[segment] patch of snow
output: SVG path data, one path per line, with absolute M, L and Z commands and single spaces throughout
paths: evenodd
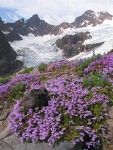
M 13 28 L 11 27 L 8 28 L 11 30 L 13 30 Z
M 84 22 L 82 22 L 81 25 L 82 26 L 86 23 Z
M 34 31 L 34 29 L 30 27 L 28 28 Z
M 6 31 L 3 31 L 3 33 L 7 35 L 8 34 L 10 33 Z
M 100 15 L 100 13 L 99 12 L 95 12 L 95 16 L 98 18 Z

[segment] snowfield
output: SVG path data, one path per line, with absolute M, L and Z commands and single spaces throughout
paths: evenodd
M 102 24 L 95 27 L 89 26 L 84 28 L 72 29 L 68 28 L 70 29 L 63 30 L 65 31 L 60 35 L 55 36 L 53 35 L 38 36 L 36 37 L 32 34 L 27 35 L 29 36 L 22 36 L 23 40 L 21 41 L 15 41 L 10 43 L 11 45 L 17 53 L 18 54 L 18 58 L 16 59 L 20 59 L 25 62 L 24 63 L 25 66 L 28 67 L 39 65 L 41 63 L 47 63 L 63 59 L 63 55 L 62 50 L 58 49 L 55 45 L 55 41 L 60 38 L 61 38 L 66 35 L 70 34 L 74 34 L 77 32 L 84 32 L 89 31 L 91 36 L 92 36 L 92 39 L 89 39 L 84 42 L 84 44 L 90 44 L 102 42 L 104 41 L 104 44 L 100 46 L 101 47 L 95 49 L 95 54 L 101 53 L 100 54 L 106 53 L 112 49 L 113 49 L 113 20 L 111 21 L 106 21 Z M 69 59 L 70 60 L 78 59 L 82 58 L 91 57 L 93 54 L 93 52 L 82 52 L 82 53 Z

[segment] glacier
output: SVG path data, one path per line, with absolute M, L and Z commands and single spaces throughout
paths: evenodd
M 113 50 L 113 20 L 111 21 L 104 21 L 104 23 L 100 25 L 93 27 L 91 25 L 87 27 L 81 28 L 69 28 L 64 30 L 62 34 L 56 36 L 54 35 L 37 36 L 36 38 L 32 33 L 27 36 L 22 36 L 23 40 L 22 41 L 18 41 L 10 42 L 11 45 L 18 55 L 17 59 L 21 60 L 24 62 L 24 66 L 27 67 L 35 66 L 40 64 L 41 63 L 47 63 L 52 62 L 58 60 L 64 59 L 64 58 L 62 50 L 58 49 L 55 44 L 55 41 L 58 39 L 62 38 L 63 36 L 71 34 L 72 35 L 77 33 L 78 32 L 84 32 L 88 31 L 92 37 L 93 38 L 84 41 L 84 44 L 92 44 L 102 42 L 104 41 L 104 44 L 99 47 L 95 49 L 95 54 L 101 53 L 99 54 L 101 54 L 109 52 L 112 48 Z M 83 58 L 91 57 L 93 54 L 93 52 L 91 51 L 89 52 L 83 52 L 69 59 L 69 60 L 73 60 Z

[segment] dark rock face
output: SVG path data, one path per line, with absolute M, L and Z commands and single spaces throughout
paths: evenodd
M 68 28 L 73 28 L 73 25 L 70 23 L 64 22 L 59 25 L 53 27 L 51 31 L 51 34 L 57 35 L 63 33 L 63 29 L 64 30 Z
M 99 42 L 101 43 L 89 44 L 83 45 L 85 50 L 88 51 L 90 51 L 102 45 L 103 44 L 105 43 L 103 42 Z
M 0 16 L 0 25 L 3 25 L 4 23 L 1 18 Z
M 73 57 L 73 56 L 78 54 L 82 51 L 80 50 L 84 50 L 83 45 L 82 45 L 85 40 L 91 38 L 90 34 L 89 33 L 89 32 L 84 33 L 82 32 L 80 33 L 78 33 L 74 35 L 67 35 L 63 37 L 63 38 L 56 41 L 56 46 L 61 49 L 62 49 L 65 57 L 70 58 L 68 57 Z
M 48 90 L 47 92 L 46 88 L 42 87 L 39 89 L 32 89 L 24 95 L 24 96 L 21 100 L 21 105 L 25 108 L 23 109 L 27 112 L 30 108 L 34 110 L 35 110 L 35 108 L 39 109 L 39 110 L 45 106 L 48 106 L 48 99 L 49 101 Z
M 95 12 L 91 10 L 86 10 L 84 14 L 76 18 L 73 24 L 76 28 L 87 27 L 89 25 L 95 26 L 99 24 L 102 24 L 104 20 L 105 22 L 106 18 L 108 20 L 112 20 L 113 16 L 107 12 L 101 12 L 95 13 Z
M 5 36 L 9 42 L 17 41 L 22 40 L 22 38 L 19 34 L 18 35 L 16 31 L 11 31 L 10 33 L 5 35 Z
M 3 33 L 1 31 L 0 33 L 0 76 L 7 75 L 5 74 L 10 74 L 18 70 L 22 67 L 22 62 L 18 61 L 16 61 L 16 56 L 17 56 L 16 52 L 14 52 L 10 45 L 7 41 Z
M 36 14 L 34 15 L 29 19 L 27 20 L 25 24 L 25 28 L 28 32 L 29 33 L 33 33 L 36 37 L 38 35 L 42 36 L 50 33 L 50 32 L 53 27 L 54 26 L 47 23 L 43 20 L 40 20 L 39 16 Z
M 74 35 L 68 35 L 63 37 L 63 38 L 56 41 L 56 46 L 61 49 L 62 49 L 65 57 L 69 58 L 74 56 L 80 53 L 80 52 L 89 51 L 90 51 L 95 48 L 101 45 L 102 43 L 103 45 L 103 42 L 94 44 L 90 44 L 84 45 L 83 44 L 85 40 L 91 38 L 90 34 L 88 33 L 90 32 L 84 32 L 86 33 L 80 32 L 82 33 L 78 33 Z

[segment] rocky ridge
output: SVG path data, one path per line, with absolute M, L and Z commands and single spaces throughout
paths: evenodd
M 65 29 L 70 28 L 76 28 L 87 27 L 88 25 L 95 26 L 99 24 L 101 24 L 106 20 L 112 20 L 113 16 L 107 12 L 99 12 L 97 13 L 91 10 L 88 10 L 84 12 L 84 14 L 76 18 L 75 18 L 74 22 L 70 23 L 66 22 L 64 22 L 59 25 L 53 25 L 49 24 L 43 20 L 41 20 L 37 14 L 33 15 L 32 17 L 27 20 L 24 20 L 24 18 L 20 19 L 13 23 L 5 23 L 0 17 L 0 30 L 3 31 L 7 39 L 11 42 L 17 40 L 22 40 L 21 34 L 22 36 L 26 36 L 31 33 L 35 36 L 41 36 L 49 34 L 57 35 L 62 33 Z

